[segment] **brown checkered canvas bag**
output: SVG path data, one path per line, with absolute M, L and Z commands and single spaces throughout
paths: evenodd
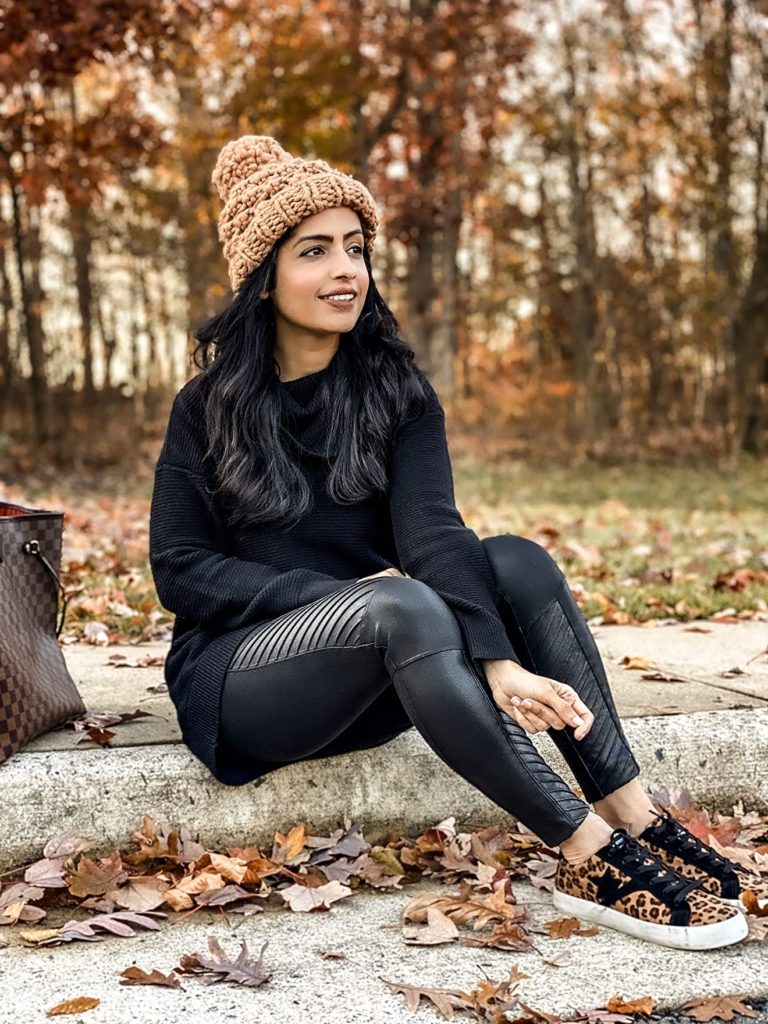
M 85 713 L 85 706 L 67 667 L 57 639 L 63 624 L 63 613 L 57 625 L 63 513 L 53 511 L 30 509 L 0 501 L 0 765 L 32 738 Z

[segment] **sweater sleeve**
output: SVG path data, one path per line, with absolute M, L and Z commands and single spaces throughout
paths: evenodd
M 390 506 L 393 529 L 401 570 L 426 583 L 442 597 L 456 615 L 470 655 L 475 659 L 510 659 L 519 663 L 495 604 L 495 583 L 491 567 L 477 534 L 466 526 L 455 504 L 452 470 L 446 437 L 444 412 L 436 394 L 424 377 L 428 403 L 422 415 L 405 421 L 393 438 Z
M 208 490 L 208 478 L 203 469 L 204 451 L 199 430 L 186 408 L 181 392 L 174 401 L 165 442 L 156 466 L 150 516 L 150 564 L 158 596 L 163 606 L 176 615 L 216 631 L 232 630 L 281 614 L 342 589 L 356 580 L 341 579 L 304 568 L 282 570 L 267 564 L 246 560 L 227 554 L 225 546 L 226 525 Z

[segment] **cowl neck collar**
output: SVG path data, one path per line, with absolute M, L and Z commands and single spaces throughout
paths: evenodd
M 339 446 L 338 438 L 334 438 L 327 448 L 329 424 L 330 397 L 340 364 L 339 347 L 328 365 L 319 371 L 288 381 L 278 381 L 278 389 L 280 394 L 287 428 L 297 447 L 303 451 L 314 455 L 336 454 Z

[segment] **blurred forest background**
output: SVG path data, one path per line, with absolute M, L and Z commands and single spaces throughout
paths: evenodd
M 196 328 L 232 298 L 216 226 L 220 202 L 209 179 L 221 146 L 244 133 L 274 135 L 291 153 L 325 159 L 365 181 L 378 203 L 382 224 L 374 255 L 374 277 L 446 406 L 458 508 L 479 536 L 511 531 L 536 539 L 557 559 L 590 623 L 768 618 L 768 0 L 0 0 L 0 498 L 65 512 L 62 576 L 70 600 L 63 643 L 168 640 L 172 616 L 159 606 L 147 558 L 149 505 L 154 471 L 173 395 L 195 371 L 190 359 Z
M 492 453 L 571 450 L 603 459 L 761 456 L 768 446 L 768 3 L 764 0 L 93 0 L 4 0 L 0 15 L 0 442 L 6 463 L 21 472 L 41 463 L 105 466 L 132 456 L 162 433 L 172 395 L 194 371 L 189 358 L 195 329 L 231 297 L 215 223 L 220 203 L 209 180 L 220 146 L 243 133 L 271 134 L 297 155 L 323 158 L 365 181 L 379 204 L 382 226 L 373 265 L 378 284 L 454 419 Z

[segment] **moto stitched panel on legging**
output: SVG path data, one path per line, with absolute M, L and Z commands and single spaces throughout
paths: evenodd
M 375 644 L 363 636 L 364 613 L 374 590 L 374 580 L 360 582 L 255 627 L 234 654 L 228 670 L 221 708 L 221 731 L 226 742 L 244 754 L 286 761 L 337 754 L 385 743 L 413 726 L 397 695 Z M 312 653 L 305 666 L 300 656 Z

